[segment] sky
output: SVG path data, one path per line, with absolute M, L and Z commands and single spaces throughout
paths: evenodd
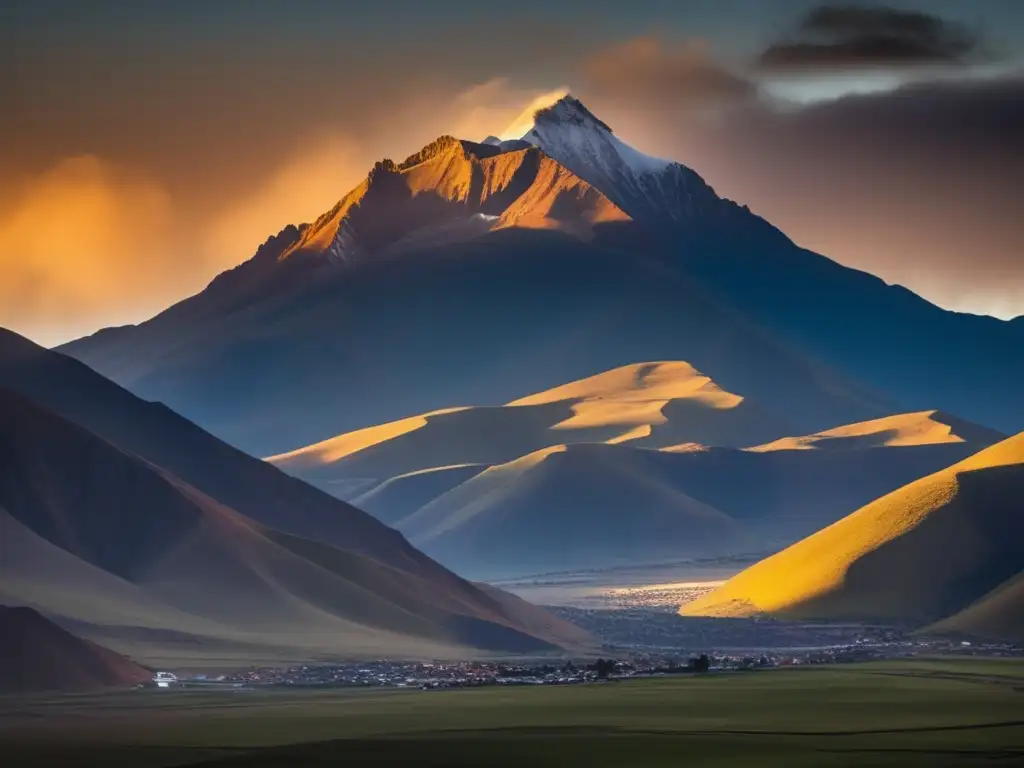
M 631 145 L 692 167 L 723 194 L 751 207 L 804 246 L 904 285 L 945 307 L 1006 317 L 1024 314 L 1024 232 L 1019 179 L 1024 175 L 1024 4 L 1016 0 L 927 0 L 829 4 L 802 0 L 570 0 L 516 3 L 295 0 L 7 0 L 0 4 L 0 323 L 49 346 L 105 326 L 140 321 L 203 287 L 214 275 L 250 257 L 261 242 L 288 224 L 316 219 L 384 157 L 403 158 L 443 133 L 476 140 L 506 130 L 528 105 L 553 93 L 571 91 Z

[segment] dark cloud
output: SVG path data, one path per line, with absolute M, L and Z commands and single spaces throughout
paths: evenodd
M 667 46 L 655 37 L 640 37 L 602 50 L 585 61 L 583 69 L 587 91 L 600 97 L 650 103 L 653 99 L 675 108 L 701 108 L 742 101 L 754 95 L 757 89 L 751 81 L 719 65 L 710 55 L 707 45 L 699 41 L 687 41 L 677 46 Z
M 1020 179 L 1024 177 L 1024 76 L 993 79 L 949 80 L 911 85 L 888 93 L 849 97 L 796 110 L 775 110 L 767 103 L 751 102 L 715 122 L 681 119 L 652 121 L 633 105 L 595 102 L 589 105 L 625 138 L 663 156 L 674 157 L 698 170 L 720 193 L 747 204 L 804 246 L 904 285 L 945 306 L 1018 315 L 1024 307 L 1024 229 L 1021 225 Z
M 981 42 L 978 36 L 964 26 L 921 11 L 902 10 L 881 6 L 824 5 L 812 9 L 801 19 L 795 37 L 772 44 L 759 56 L 758 67 L 767 70 L 817 69 L 843 69 L 882 66 L 905 67 L 928 65 L 956 65 L 966 63 L 980 53 Z

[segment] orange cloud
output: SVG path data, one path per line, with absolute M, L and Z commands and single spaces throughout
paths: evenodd
M 753 97 L 757 89 L 750 81 L 727 70 L 714 60 L 706 43 L 699 40 L 689 40 L 675 46 L 668 46 L 656 37 L 640 37 L 604 49 L 584 62 L 583 72 L 589 86 L 600 95 L 630 100 L 656 98 L 670 103 L 675 107 L 705 107 Z
M 373 162 L 360 155 L 359 147 L 349 139 L 339 134 L 326 134 L 308 141 L 288 157 L 257 187 L 216 214 L 207 227 L 204 244 L 210 268 L 219 270 L 233 266 L 250 257 L 261 243 L 287 225 L 313 221 L 360 181 Z
M 153 297 L 175 297 L 184 287 L 188 270 L 176 269 L 173 258 L 173 219 L 171 201 L 161 186 L 146 179 L 128 174 L 92 155 L 64 159 L 12 195 L 0 214 L 0 325 L 14 327 L 47 344 L 76 335 L 82 327 L 127 322 L 151 306 Z
M 540 91 L 516 86 L 507 79 L 498 77 L 473 86 L 460 93 L 453 101 L 453 113 L 451 118 L 452 134 L 460 138 L 479 141 L 490 135 L 497 135 L 501 138 L 520 138 L 530 127 L 534 111 L 549 105 L 570 91 L 568 87 Z M 513 136 L 510 131 L 517 130 L 521 125 L 523 129 Z

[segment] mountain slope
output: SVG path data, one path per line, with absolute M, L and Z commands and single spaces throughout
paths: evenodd
M 148 681 L 153 676 L 147 670 L 127 658 L 86 640 L 77 637 L 57 626 L 30 608 L 0 606 L 0 693 L 27 693 L 43 691 L 84 691 L 123 688 Z
M 267 459 L 276 466 L 311 481 L 361 477 L 382 479 L 439 466 L 503 463 L 545 448 L 566 443 L 595 442 L 622 443 L 647 447 L 663 447 L 689 442 L 742 447 L 785 432 L 789 425 L 746 398 L 726 391 L 686 362 L 657 362 L 629 365 L 513 401 L 502 407 L 449 408 L 347 434 Z
M 399 476 L 358 497 L 358 503 L 448 565 L 473 577 L 488 577 L 500 563 L 502 577 L 556 569 L 577 555 L 592 568 L 613 562 L 633 562 L 761 552 L 784 547 L 889 492 L 997 442 L 996 438 L 964 442 L 859 448 L 845 441 L 831 450 L 782 450 L 758 451 L 690 445 L 685 449 L 657 450 L 635 447 L 633 443 L 557 445 L 494 467 L 469 465 L 422 471 Z M 671 534 L 659 530 L 620 549 L 621 530 L 657 526 L 659 513 L 687 519 L 688 509 L 702 505 L 718 511 L 733 521 L 731 527 L 700 519 Z M 550 535 L 553 527 L 576 527 L 569 548 Z M 591 519 L 621 520 L 591 529 Z M 480 527 L 484 543 L 468 539 Z M 914 422 L 908 415 L 894 420 L 905 425 Z M 848 431 L 869 431 L 851 424 Z M 924 430 L 919 439 L 928 440 L 932 435 Z
M 549 571 L 599 567 L 692 555 L 721 554 L 749 550 L 752 540 L 742 526 L 721 512 L 684 494 L 642 462 L 640 450 L 615 450 L 621 446 L 577 444 L 553 446 L 487 469 L 398 522 L 398 528 L 434 557 L 479 578 L 494 578 Z
M 478 635 L 466 628 L 471 624 L 513 631 L 526 614 L 513 597 L 487 594 L 425 557 L 396 532 L 363 513 L 224 444 L 162 406 L 145 403 L 77 362 L 4 331 L 0 336 L 0 386 L 17 387 L 36 401 L 61 412 L 62 418 L 11 393 L 3 393 L 3 499 L 5 531 L 21 542 L 0 565 L 6 571 L 0 593 L 18 586 L 22 600 L 81 621 L 97 620 L 110 625 L 138 613 L 147 627 L 172 627 L 187 614 L 192 631 L 203 636 L 224 631 L 221 618 L 239 609 L 242 629 L 251 625 L 247 608 L 273 613 L 272 599 L 230 604 L 232 574 L 241 574 L 240 586 L 264 588 L 266 569 L 272 570 L 283 617 L 291 610 L 311 616 L 293 596 L 309 594 L 316 607 L 314 621 L 325 619 L 322 601 L 327 599 L 327 624 L 351 614 L 362 604 L 391 603 L 376 584 L 397 583 L 433 616 L 448 616 L 464 625 L 466 643 Z M 140 574 L 160 575 L 173 565 L 184 569 L 193 588 L 209 580 L 212 588 L 177 599 L 138 581 Z M 332 567 L 310 562 L 303 553 L 312 542 L 324 542 Z M 539 641 L 578 643 L 581 633 L 564 623 L 559 633 Z M 213 599 L 219 594 L 225 610 L 196 610 L 191 598 Z M 92 599 L 77 603 L 69 597 L 87 584 L 96 586 Z M 153 509 L 161 499 L 163 513 L 155 517 L 136 515 L 132 509 Z M 350 637 L 336 633 L 331 643 L 342 648 Z M 193 570 L 189 556 L 209 550 Z M 276 572 L 280 568 L 301 582 L 295 585 Z M 20 555 L 22 544 L 35 554 L 31 559 Z M 163 551 L 178 540 L 190 546 Z M 171 567 L 165 586 L 178 578 Z M 81 614 L 85 605 L 97 607 L 94 613 Z M 361 634 L 348 627 L 352 639 Z
M 536 111 L 533 125 L 521 140 L 538 147 L 551 157 L 604 192 L 622 210 L 638 221 L 658 228 L 669 222 L 677 225 L 717 215 L 721 202 L 712 189 L 692 170 L 680 164 L 646 155 L 620 140 L 607 125 L 595 116 L 577 99 L 567 96 L 549 107 Z
M 956 464 L 888 494 L 843 519 L 737 575 L 718 590 L 681 608 L 683 615 L 745 615 L 762 612 L 791 616 L 836 619 L 878 619 L 928 623 L 950 616 L 991 592 L 1024 569 L 1024 516 L 1020 501 L 1024 496 L 1024 432 L 988 448 Z
M 393 525 L 428 502 L 468 480 L 486 469 L 487 465 L 465 464 L 437 467 L 405 473 L 388 479 L 354 497 L 351 502 L 388 525 Z M 332 483 L 328 481 L 323 487 L 330 493 Z
M 827 450 L 874 447 L 914 446 L 969 443 L 981 447 L 998 442 L 1006 437 L 998 432 L 937 411 L 924 411 L 912 413 L 899 414 L 878 419 L 839 427 L 805 436 L 784 438 L 749 449 L 761 452 L 780 450 Z
M 624 144 L 610 129 L 570 95 L 536 115 L 534 127 L 523 137 L 608 195 L 623 211 L 646 226 L 663 243 L 667 259 L 700 281 L 714 295 L 732 305 L 798 349 L 830 365 L 850 378 L 895 398 L 904 409 L 938 406 L 947 411 L 1012 433 L 1024 428 L 1024 402 L 1017 395 L 1024 382 L 1024 355 L 1019 354 L 1019 319 L 1013 322 L 943 310 L 900 286 L 890 286 L 875 276 L 839 265 L 824 256 L 799 248 L 782 233 L 744 207 L 720 198 L 698 174 L 680 164 L 651 158 Z M 984 396 L 979 396 L 979 382 L 984 382 Z
M 1024 570 L 963 610 L 933 625 L 930 630 L 936 632 L 950 632 L 978 637 L 1008 640 L 1016 642 L 1024 642 Z

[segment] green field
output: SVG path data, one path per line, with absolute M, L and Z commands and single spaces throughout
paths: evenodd
M 361 766 L 365 765 L 550 766 L 774 766 L 923 766 L 1024 765 L 1024 661 L 964 659 L 881 663 L 641 680 L 567 687 L 492 688 L 432 692 L 372 690 L 348 692 L 145 692 L 100 696 L 70 696 L 27 700 L 0 699 L 0 764 L 7 766 L 161 766 L 197 763 L 230 766 Z

